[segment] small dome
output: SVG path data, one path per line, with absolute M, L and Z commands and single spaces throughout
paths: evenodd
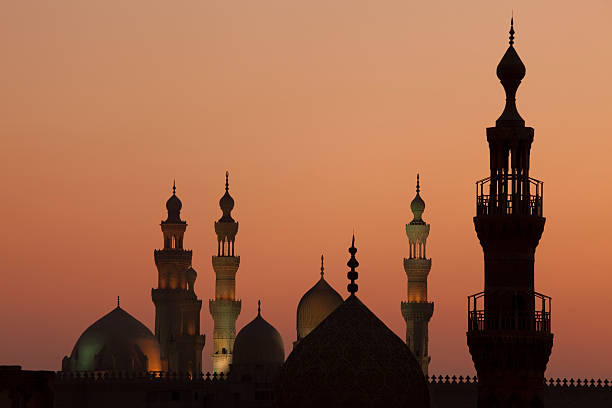
M 265 320 L 261 317 L 261 313 L 258 313 L 257 317 L 241 329 L 235 339 L 233 351 L 233 365 L 251 365 L 274 364 L 281 365 L 284 361 L 284 346 L 282 338 L 278 331 Z
M 298 341 L 304 338 L 314 329 L 343 302 L 341 295 L 328 284 L 322 275 L 318 282 L 309 290 L 303 295 L 299 302 L 297 310 L 297 335 Z
M 525 76 L 526 72 L 526 68 L 512 44 L 510 45 L 499 63 L 497 67 L 497 75 L 502 83 L 506 81 L 516 81 L 520 82 Z
M 160 371 L 162 367 L 160 355 L 160 346 L 157 339 L 146 326 L 118 306 L 114 310 L 101 318 L 84 331 L 77 341 L 67 362 L 67 366 L 62 368 L 66 371 Z
M 428 408 L 430 403 L 427 383 L 420 367 L 407 345 L 382 322 L 355 296 L 351 295 L 315 329 L 295 346 L 282 368 L 277 393 L 277 403 L 279 407 L 295 408 L 319 406 L 342 407 L 394 407 Z
M 234 200 L 229 193 L 229 183 L 228 179 L 229 175 L 229 172 L 226 172 L 226 176 L 225 193 L 220 200 L 219 204 L 223 214 L 219 221 L 224 222 L 234 222 L 234 220 L 231 216 L 231 212 L 233 209 L 235 204 Z
M 173 183 L 173 193 L 171 197 L 167 200 L 166 204 L 166 208 L 168 213 L 168 219 L 164 222 L 175 223 L 182 223 L 180 216 L 180 212 L 182 208 L 182 203 L 180 199 L 176 196 L 175 191 L 176 193 L 176 187 Z
M 418 173 L 417 175 L 416 195 L 411 204 L 411 211 L 413 212 L 414 218 L 411 224 L 423 224 L 422 215 L 425 209 L 425 203 L 420 195 L 420 177 Z

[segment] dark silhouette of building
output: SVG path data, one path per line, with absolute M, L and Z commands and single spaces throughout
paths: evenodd
M 473 222 L 484 253 L 484 291 L 469 297 L 467 342 L 478 376 L 478 407 L 524 407 L 537 408 L 543 406 L 544 374 L 553 343 L 550 322 L 550 298 L 534 291 L 534 265 L 535 251 L 544 229 L 543 204 L 543 183 L 529 176 L 530 150 L 534 135 L 534 129 L 527 126 L 517 111 L 515 95 L 518 87 L 525 75 L 525 67 L 514 48 L 513 20 L 510 31 L 510 45 L 497 67 L 497 75 L 506 91 L 506 105 L 495 126 L 487 129 L 490 157 L 490 176 L 477 182 L 477 212 Z
M 281 370 L 277 395 L 277 406 L 281 408 L 320 407 L 385 407 L 389 408 L 400 407 L 426 408 L 430 406 L 427 384 L 420 366 L 406 344 L 367 308 L 356 296 L 358 285 L 354 282 L 358 279 L 356 253 L 354 238 L 349 250 L 351 257 L 348 263 L 350 270 L 347 275 L 350 280 L 348 287 L 350 296 L 320 323 L 316 328 L 297 343 Z
M 49 371 L 34 371 L 22 370 L 20 366 L 0 366 L 0 408 L 54 408 L 54 373 Z
M 183 243 L 187 223 L 180 218 L 182 203 L 176 195 L 176 188 L 173 184 L 173 193 L 166 203 L 167 213 L 167 220 L 160 222 L 164 240 L 164 249 L 154 251 L 154 257 L 158 272 L 158 287 L 152 290 L 152 299 L 156 309 L 155 324 L 155 334 L 159 341 L 164 371 L 183 373 L 200 373 L 202 369 L 202 352 L 205 342 L 205 336 L 200 334 L 200 313 L 202 301 L 197 298 L 194 289 L 197 272 L 191 267 L 192 261 L 192 250 L 184 250 Z
M 235 298 L 236 284 L 235 278 L 240 262 L 240 257 L 235 255 L 235 240 L 238 229 L 238 223 L 233 219 L 231 214 L 235 203 L 229 192 L 229 174 L 226 170 L 225 192 L 219 202 L 222 213 L 222 217 L 214 223 L 218 244 L 218 250 L 217 255 L 212 257 L 212 264 L 216 276 L 215 287 L 215 299 L 209 301 L 209 309 L 214 322 L 213 334 L 212 361 L 213 373 L 227 373 L 232 362 L 232 354 L 236 333 L 235 324 L 241 310 L 241 301 Z

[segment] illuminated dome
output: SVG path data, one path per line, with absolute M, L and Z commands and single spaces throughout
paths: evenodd
M 162 369 L 160 354 L 160 346 L 157 339 L 146 326 L 118 306 L 114 310 L 101 318 L 84 331 L 76 343 L 69 358 L 65 357 L 63 363 L 63 371 L 158 371 Z
M 398 407 L 429 408 L 429 392 L 422 370 L 406 344 L 388 328 L 355 296 L 351 295 L 315 329 L 296 345 L 282 368 L 277 395 L 278 406 L 295 408 L 320 406 L 341 407 Z
M 275 328 L 262 318 L 260 310 L 258 310 L 258 316 L 240 330 L 235 339 L 233 351 L 233 360 L 232 364 L 237 366 L 244 365 L 260 365 L 271 364 L 280 366 L 284 361 L 284 346 L 283 341 L 279 333 Z
M 302 296 L 298 305 L 297 312 L 297 339 L 299 341 L 308 335 L 313 330 L 330 314 L 343 302 L 341 295 L 328 284 L 324 278 L 323 259 L 323 255 L 321 258 L 321 277 L 315 285 Z

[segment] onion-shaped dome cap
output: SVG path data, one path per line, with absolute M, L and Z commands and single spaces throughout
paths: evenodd
M 235 204 L 234 200 L 229 193 L 229 183 L 228 179 L 229 175 L 229 172 L 226 172 L 226 176 L 225 193 L 220 199 L 219 204 L 223 214 L 219 221 L 226 222 L 234 222 L 234 220 L 231 216 L 231 212 L 233 209 Z
M 166 208 L 168 213 L 168 217 L 166 222 L 173 223 L 182 223 L 180 216 L 180 212 L 182 208 L 182 203 L 180 199 L 176 195 L 176 187 L 174 182 L 173 187 L 173 193 L 171 197 L 167 200 L 166 204 Z
M 429 408 L 429 392 L 422 370 L 406 344 L 369 310 L 355 295 L 351 295 L 316 328 L 295 347 L 282 368 L 277 394 L 278 407 L 310 407 L 317 406 L 350 407 L 400 407 Z
M 233 351 L 233 365 L 255 365 L 268 364 L 281 365 L 284 361 L 284 346 L 282 338 L 278 331 L 261 316 L 261 312 L 259 307 L 257 317 L 241 329 L 235 339 Z
M 305 337 L 313 330 L 330 314 L 343 302 L 341 295 L 333 288 L 328 284 L 324 278 L 323 255 L 321 258 L 321 277 L 317 283 L 303 295 L 299 302 L 297 310 L 297 338 L 300 340 Z
M 147 327 L 117 305 L 115 309 L 98 320 L 85 330 L 76 343 L 69 358 L 68 365 L 64 370 L 69 371 L 158 371 L 162 369 L 161 363 L 159 342 Z
M 502 114 L 496 122 L 498 126 L 515 125 L 524 126 L 524 121 L 521 117 L 516 107 L 516 93 L 519 86 L 526 73 L 526 68 L 515 49 L 513 45 L 515 32 L 513 26 L 513 18 L 511 22 L 509 46 L 497 67 L 497 75 L 504 88 L 506 95 L 506 105 Z
M 419 174 L 417 174 L 416 196 L 411 203 L 411 211 L 413 212 L 414 218 L 411 224 L 419 223 L 423 223 L 422 216 L 425 209 L 425 203 L 420 195 L 420 189 Z

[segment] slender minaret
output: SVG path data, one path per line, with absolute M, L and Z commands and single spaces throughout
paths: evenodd
M 222 217 L 214 224 L 218 243 L 218 250 L 217 255 L 212 257 L 213 268 L 216 275 L 215 294 L 215 299 L 209 302 L 210 312 L 214 321 L 212 361 L 213 365 L 213 372 L 222 373 L 228 373 L 232 361 L 232 353 L 236 334 L 235 323 L 241 309 L 241 301 L 235 299 L 235 276 L 239 267 L 240 257 L 235 255 L 234 245 L 239 223 L 231 217 L 231 212 L 234 207 L 234 201 L 229 192 L 229 172 L 226 173 L 225 193 L 219 202 L 222 213 Z
M 194 286 L 197 274 L 191 266 L 192 256 L 192 251 L 183 249 L 183 238 L 187 223 L 180 218 L 182 203 L 176 195 L 176 188 L 173 184 L 173 193 L 166 203 L 168 215 L 166 220 L 161 222 L 164 244 L 163 249 L 154 251 L 155 264 L 158 270 L 158 287 L 152 290 L 152 299 L 156 309 L 155 332 L 160 344 L 163 369 L 171 372 L 197 374 L 201 373 L 202 352 L 205 342 L 205 336 L 200 334 L 200 313 L 202 301 L 198 299 L 194 291 Z
M 406 231 L 409 241 L 409 258 L 404 258 L 404 269 L 407 276 L 407 301 L 401 303 L 401 311 L 406 323 L 406 342 L 426 376 L 428 375 L 428 366 L 431 359 L 428 353 L 428 324 L 433 314 L 434 304 L 427 301 L 427 280 L 431 267 L 431 259 L 426 258 L 426 243 L 431 226 L 423 221 L 422 214 L 425 208 L 425 204 L 420 195 L 419 175 L 417 175 L 416 195 L 411 204 L 411 209 L 415 218 L 406 226 Z
M 530 149 L 534 136 L 534 129 L 527 126 L 517 111 L 515 97 L 517 89 L 525 75 L 526 69 L 513 46 L 514 40 L 513 20 L 511 21 L 510 44 L 497 69 L 497 75 L 506 91 L 506 106 L 495 126 L 487 129 L 490 158 L 490 176 L 477 182 L 477 194 L 475 228 L 484 253 L 484 291 L 468 297 L 468 321 L 467 342 L 478 376 L 478 408 L 498 407 L 535 408 L 543 407 L 544 375 L 553 344 L 550 322 L 550 298 L 534 291 L 534 268 L 535 252 L 544 229 L 543 204 L 543 183 L 529 176 Z

